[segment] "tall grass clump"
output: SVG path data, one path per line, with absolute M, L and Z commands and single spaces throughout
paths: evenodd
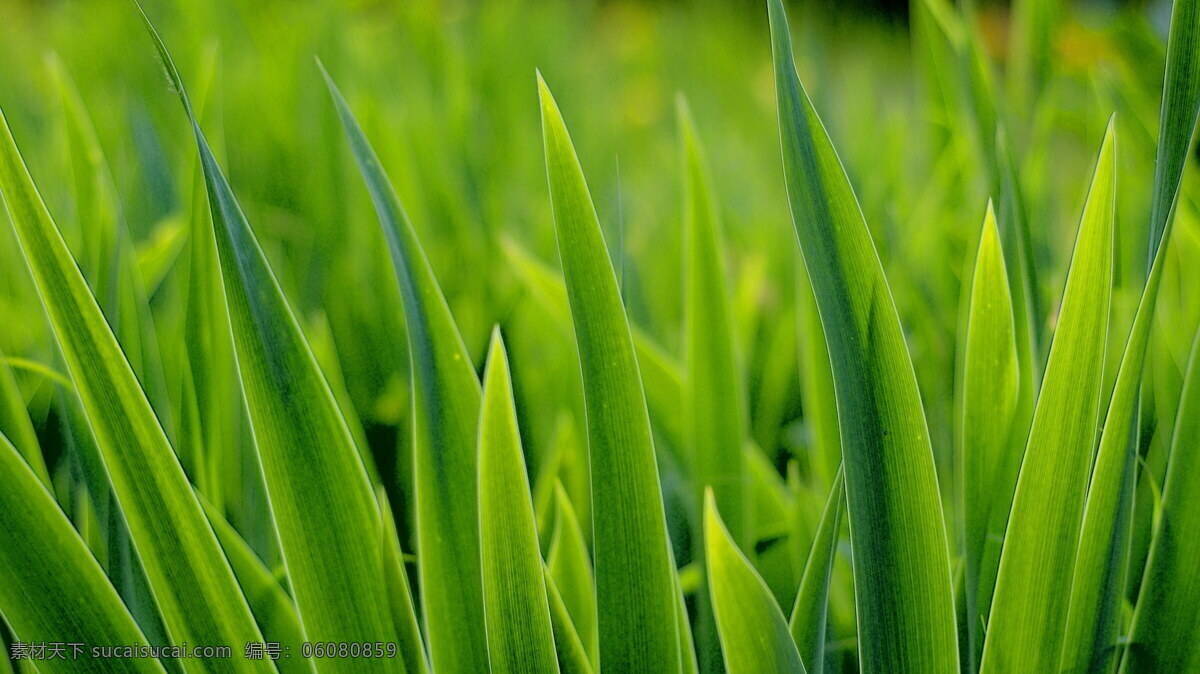
M 1193 134 L 1200 114 L 1200 0 L 1160 2 L 1157 10 L 1022 0 L 1003 6 L 912 0 L 903 19 L 772 0 L 752 11 L 735 3 L 284 3 L 139 6 L 119 0 L 41 5 L 11 1 L 0 29 L 0 328 L 0 672 L 733 672 L 1200 672 L 1200 347 L 1200 185 Z

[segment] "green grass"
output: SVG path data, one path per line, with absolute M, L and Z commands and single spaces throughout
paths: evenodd
M 225 2 L 138 7 L 119 0 L 42 4 L 8 0 L 0 30 L 0 575 L 0 671 L 748 672 L 1185 672 L 1200 668 L 1200 586 L 1196 580 L 1200 433 L 1200 193 L 1193 134 L 1200 111 L 1200 1 L 1176 0 L 1155 10 L 1018 0 L 1012 6 L 911 0 L 907 23 L 812 3 L 345 3 Z M 229 646 L 230 657 L 92 659 L 90 646 Z M 78 660 L 27 660 L 29 644 L 87 643 Z M 246 643 L 279 643 L 286 658 L 245 658 Z

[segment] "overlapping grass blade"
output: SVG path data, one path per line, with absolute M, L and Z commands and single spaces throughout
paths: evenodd
M 174 424 L 154 318 L 149 305 L 149 297 L 136 257 L 136 251 L 123 217 L 115 180 L 108 165 L 93 122 L 71 77 L 58 57 L 51 57 L 50 65 L 63 106 L 65 134 L 82 241 L 77 257 L 85 263 L 81 266 L 106 317 L 142 387 L 152 404 L 169 439 L 175 441 Z
M 682 447 L 685 435 L 683 416 L 683 376 L 681 367 L 662 347 L 635 325 L 630 325 L 648 408 L 655 427 L 673 446 Z M 529 291 L 556 319 L 555 325 L 570 333 L 570 309 L 565 286 L 561 276 L 510 239 L 506 239 L 501 242 L 503 250 L 517 276 Z
M 40 479 L 6 438 L 0 434 L 0 531 L 4 532 L 5 541 L 0 547 L 0 613 L 18 639 L 26 643 L 66 642 L 106 645 L 148 643 L 104 573 Z M 37 661 L 38 671 L 49 672 L 164 672 L 162 666 L 153 659 L 134 659 L 106 661 L 85 657 L 79 660 L 64 658 Z
M 1200 398 L 1197 392 L 1197 351 L 1194 345 L 1178 410 L 1162 496 L 1162 515 L 1156 526 L 1132 622 L 1122 670 L 1158 666 L 1162 669 L 1184 671 L 1200 666 L 1200 660 L 1190 654 L 1196 642 L 1195 613 L 1199 595 L 1188 580 L 1195 575 L 1190 561 L 1196 557 L 1194 537 L 1178 533 L 1195 530 L 1200 514 L 1191 496 L 1198 472 L 1193 468 L 1197 433 L 1194 421 Z M 1138 328 L 1148 332 L 1171 231 L 1184 168 L 1200 109 L 1200 1 L 1178 0 L 1174 3 L 1168 42 L 1150 222 L 1150 256 L 1153 261 L 1137 318 L 1140 322 L 1146 312 L 1144 327 L 1136 321 L 1125 358 L 1140 335 Z M 1117 518 L 1130 517 L 1126 511 L 1118 510 Z
M 8 437 L 37 477 L 47 488 L 51 489 L 51 481 L 43 455 L 21 391 L 2 351 L 0 351 L 0 432 Z
M 864 671 L 953 671 L 957 666 L 957 644 L 947 542 L 931 446 L 916 381 L 894 305 L 874 245 L 852 189 L 831 142 L 801 84 L 792 57 L 790 37 L 781 1 L 769 2 L 785 178 L 795 226 L 829 346 L 839 416 L 859 618 L 859 655 Z
M 518 427 L 506 352 L 497 327 L 493 332 L 484 378 L 479 437 L 479 497 L 484 606 L 491 667 L 492 672 L 557 672 L 558 668 L 529 486 Z
M 1120 606 L 1129 559 L 1140 417 L 1140 390 L 1173 222 L 1172 214 L 1182 178 L 1182 168 L 1200 110 L 1200 58 L 1195 53 L 1200 41 L 1200 2 L 1177 2 L 1173 15 L 1162 105 L 1163 109 L 1150 222 L 1152 263 L 1125 349 L 1108 409 L 1089 487 L 1071 592 L 1061 669 L 1110 669 L 1121 655 L 1117 645 Z
M 250 607 L 266 641 L 289 646 L 290 657 L 277 660 L 277 667 L 282 674 L 300 673 L 312 673 L 314 669 L 313 661 L 302 656 L 299 650 L 305 638 L 295 604 L 280 584 L 279 579 L 267 567 L 239 534 L 220 514 L 215 507 L 201 500 L 216 535 L 245 594 Z
M 1021 468 L 1002 551 L 982 659 L 982 672 L 1041 671 L 1057 668 L 1067 614 L 1069 592 L 1096 438 L 1113 275 L 1113 226 L 1115 199 L 1115 131 L 1111 119 L 1098 157 L 1081 222 L 1049 358 Z
M 146 20 L 173 88 L 179 93 L 195 135 L 208 193 L 221 273 L 233 331 L 233 340 L 255 447 L 261 465 L 288 578 L 307 640 L 357 642 L 396 641 L 382 586 L 381 520 L 373 491 L 353 440 L 308 344 L 254 234 L 195 119 L 181 79 L 165 46 Z M 349 664 L 330 659 L 321 665 L 331 671 Z
M 327 78 L 332 96 L 348 140 L 381 222 L 403 299 L 413 377 L 414 474 L 421 601 L 432 668 L 437 671 L 486 671 L 488 658 L 481 579 L 477 493 L 477 423 L 481 398 L 480 385 L 467 351 L 413 227 L 367 139 L 337 87 Z
M 1130 672 L 1151 671 L 1174 672 L 1195 671 L 1200 665 L 1200 651 L 1195 647 L 1200 640 L 1200 587 L 1197 583 L 1195 563 L 1200 556 L 1200 538 L 1194 534 L 1200 529 L 1200 506 L 1194 496 L 1200 487 L 1200 452 L 1195 451 L 1200 445 L 1200 332 L 1193 345 L 1177 415 L 1170 458 L 1162 494 L 1162 508 L 1130 632 L 1129 643 L 1121 670 Z
M 104 466 L 169 634 L 175 643 L 232 644 L 261 640 L 261 635 L 208 522 L 147 399 L 38 192 L 20 156 L 6 120 L 0 112 L 0 188 L 22 248 L 102 456 Z M 217 660 L 189 663 L 218 670 L 231 667 L 232 663 Z M 272 669 L 270 662 L 248 664 L 248 668 Z
M 1161 105 L 1150 221 L 1150 246 L 1148 260 L 1153 262 L 1160 242 L 1165 243 L 1163 235 L 1178 195 L 1183 171 L 1200 110 L 1200 0 L 1174 0 L 1168 40 L 1163 96 Z
M 676 624 L 676 598 L 663 503 L 649 420 L 630 329 L 612 266 L 581 167 L 559 109 L 539 73 L 538 80 L 547 171 L 558 244 L 581 363 L 591 462 L 593 529 L 601 668 L 633 672 L 676 671 L 680 665 L 679 641 Z
M 420 630 L 403 554 L 400 545 L 394 518 L 384 490 L 378 486 L 376 493 L 379 502 L 384 525 L 383 532 L 385 551 L 384 570 L 392 618 L 398 638 L 398 648 L 407 673 L 426 674 L 429 670 L 428 658 Z
M 731 674 L 752 674 L 760 672 L 801 673 L 806 671 L 785 619 L 766 584 L 733 540 L 721 520 L 713 496 L 710 490 L 706 495 L 704 509 L 705 542 L 709 588 L 727 671 Z
M 803 573 L 789 622 L 789 630 L 802 659 L 813 672 L 825 672 L 825 646 L 827 639 L 828 609 L 829 591 L 838 538 L 841 528 L 841 513 L 845 504 L 844 478 L 840 469 L 834 475 L 832 487 L 824 508 Z
M 560 674 L 593 674 L 594 668 L 573 623 L 569 612 L 548 568 L 543 566 L 543 574 L 545 580 Z
M 974 267 L 967 324 L 962 402 L 963 406 L 961 461 L 962 517 L 965 550 L 964 573 L 969 648 L 972 661 L 977 664 L 982 653 L 983 628 L 989 611 L 1004 532 L 1020 465 L 1024 438 L 1016 428 L 1020 392 L 1020 370 L 1016 330 L 1004 254 L 992 207 L 989 201 Z
M 547 557 L 547 566 L 557 586 L 593 669 L 598 669 L 598 638 L 595 587 L 588 549 L 573 506 L 560 482 L 555 487 L 554 495 L 556 511 L 555 526 Z

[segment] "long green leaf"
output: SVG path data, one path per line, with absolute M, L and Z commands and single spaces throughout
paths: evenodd
M 231 321 L 233 340 L 255 447 L 261 465 L 286 571 L 307 640 L 357 642 L 396 641 L 382 586 L 381 520 L 373 491 L 353 439 L 295 317 L 252 230 L 195 119 L 181 79 L 164 44 L 146 20 L 174 90 L 178 92 L 194 132 L 208 193 L 220 269 Z M 320 663 L 322 669 L 339 670 L 353 663 L 329 659 Z
M 547 564 L 578 633 L 593 669 L 598 669 L 598 639 L 595 588 L 589 553 L 573 506 L 562 485 L 557 483 L 554 490 L 556 509 L 555 527 L 547 556 Z
M 557 672 L 558 668 L 531 499 L 514 404 L 506 351 L 498 327 L 493 332 L 484 379 L 479 438 L 479 497 L 484 605 L 492 672 Z
M 1162 511 L 1146 567 L 1145 577 L 1130 631 L 1131 635 L 1122 671 L 1191 672 L 1200 668 L 1200 650 L 1195 647 L 1200 641 L 1200 586 L 1197 582 L 1196 561 L 1200 556 L 1200 504 L 1195 497 L 1200 485 L 1200 424 L 1200 332 L 1193 345 L 1177 415 L 1171 453 L 1162 495 Z
M 1020 466 L 1024 438 L 1013 440 L 1020 390 L 1020 376 L 1016 329 L 1004 253 L 992 208 L 989 201 L 976 258 L 969 304 L 963 377 L 961 465 L 962 517 L 965 551 L 965 591 L 967 606 L 968 647 L 973 663 L 978 664 L 983 644 L 982 628 L 989 611 L 1004 531 Z
M 488 668 L 488 645 L 485 637 L 478 523 L 476 451 L 478 414 L 481 399 L 480 386 L 468 353 L 414 229 L 368 141 L 336 86 L 327 79 L 337 111 L 383 228 L 402 296 L 412 364 L 414 447 L 414 476 L 421 599 L 432 666 L 435 671 L 480 672 Z
M 705 541 L 709 587 L 727 672 L 731 674 L 755 674 L 760 672 L 801 673 L 806 671 L 785 619 L 766 584 L 738 548 L 720 518 L 711 489 L 705 496 L 704 515 Z
M 262 637 L 208 522 L 149 403 L 25 167 L 4 116 L 0 112 L 0 188 L 24 254 L 97 443 L 109 479 L 173 643 L 208 644 L 242 644 Z M 238 662 L 218 660 L 189 660 L 189 667 L 236 671 Z M 273 669 L 269 662 L 244 664 L 246 668 Z
M 18 640 L 26 643 L 67 642 L 95 645 L 123 645 L 148 642 L 90 552 L 40 480 L 6 438 L 0 434 L 0 529 L 3 533 L 0 552 L 0 613 Z M 66 658 L 36 661 L 40 672 L 164 672 L 162 666 L 154 659 L 97 660 L 84 653 L 76 660 L 69 649 Z
M 558 107 L 539 73 L 538 79 L 548 180 L 558 244 L 581 363 L 590 451 L 593 506 L 593 531 L 601 668 L 632 672 L 667 672 L 679 669 L 679 643 L 676 623 L 676 602 L 663 503 L 646 405 L 630 330 L 613 269 L 579 161 Z
M 947 541 L 930 440 L 912 366 L 890 291 L 859 205 L 829 137 L 800 82 L 792 56 L 790 37 L 781 1 L 769 0 L 776 86 L 785 177 L 794 225 L 813 288 L 829 348 L 839 414 L 858 607 L 860 658 L 864 671 L 953 671 L 957 666 L 957 643 Z
M 839 469 L 834 475 L 832 487 L 824 508 L 803 573 L 789 622 L 789 630 L 803 660 L 813 672 L 825 672 L 825 648 L 827 633 L 829 591 L 838 538 L 841 528 L 841 513 L 845 504 L 844 482 L 842 473 Z
M 1113 275 L 1113 225 L 1115 202 L 1115 131 L 1111 119 L 1100 152 L 1084 209 L 1048 363 L 1020 471 L 999 566 L 982 659 L 981 672 L 1046 671 L 1058 666 L 1068 605 L 1068 598 L 1096 438 Z

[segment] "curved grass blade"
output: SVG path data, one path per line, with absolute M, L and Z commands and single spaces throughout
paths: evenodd
M 958 667 L 957 642 L 947 540 L 930 439 L 912 365 L 887 283 L 863 216 L 838 156 L 799 79 L 792 56 L 791 41 L 781 1 L 769 0 L 780 130 L 787 189 L 795 228 L 814 291 L 828 345 L 838 406 L 858 607 L 860 659 L 864 671 L 952 671 Z
M 384 537 L 385 575 L 392 618 L 399 639 L 398 646 L 406 672 L 413 674 L 426 674 L 429 670 L 428 658 L 421 635 L 404 560 L 394 519 L 386 494 L 381 486 L 376 491 L 384 524 L 383 533 Z
M 1139 426 L 1139 393 L 1162 268 L 1161 256 L 1155 261 L 1126 345 L 1101 435 L 1099 447 L 1088 488 L 1073 575 L 1059 672 L 1111 671 L 1119 658 L 1117 639 L 1120 622 L 1120 601 L 1123 596 L 1129 553 Z
M 1177 415 L 1170 459 L 1163 488 L 1161 513 L 1148 559 L 1143 583 L 1130 631 L 1130 642 L 1121 671 L 1191 672 L 1200 668 L 1200 651 L 1195 647 L 1200 641 L 1200 585 L 1196 571 L 1196 560 L 1200 558 L 1200 504 L 1195 497 L 1200 485 L 1200 424 L 1200 332 L 1193 344 Z
M 477 443 L 480 385 L 467 351 L 415 231 L 367 139 L 341 94 L 327 75 L 327 82 L 349 145 L 363 175 L 385 235 L 403 301 L 412 366 L 414 438 L 414 474 L 421 601 L 432 668 L 436 671 L 487 671 L 488 647 L 485 631 L 480 559 L 477 481 Z
M 1084 209 L 1054 338 L 1015 492 L 999 566 L 982 659 L 981 672 L 1048 671 L 1058 666 L 1068 605 L 1068 597 L 1096 438 L 1113 275 L 1113 223 L 1115 203 L 1115 130 L 1111 119 L 1100 152 Z
M 531 499 L 518 427 L 506 352 L 497 326 L 493 332 L 483 386 L 479 439 L 479 498 L 484 604 L 491 668 L 492 672 L 557 672 L 558 668 Z
M 548 568 L 543 566 L 543 572 L 547 593 L 560 674 L 591 674 L 594 670 L 587 653 L 571 619 L 569 612 Z
M 215 533 L 246 596 L 247 601 L 267 642 L 278 643 L 290 649 L 291 657 L 277 659 L 276 665 L 281 674 L 302 673 L 313 673 L 314 661 L 300 656 L 302 645 L 306 640 L 294 602 L 286 593 L 276 577 L 238 533 L 210 503 L 201 500 Z
M 50 476 L 23 396 L 11 369 L 2 351 L 0 351 L 0 433 L 7 435 L 36 476 L 48 489 L 52 489 Z
M 148 643 L 100 567 L 44 485 L 5 437 L 0 434 L 0 528 L 5 538 L 0 550 L 0 612 L 18 640 L 25 642 L 75 642 L 91 644 L 119 644 Z M 97 660 L 85 657 L 79 660 L 51 659 L 37 661 L 38 670 L 45 672 L 164 672 L 162 666 L 154 659 Z
M 708 582 L 726 668 L 730 674 L 755 674 L 759 672 L 802 673 L 806 671 L 784 618 L 768 587 L 738 548 L 721 521 L 713 495 L 710 489 L 705 496 L 704 521 Z
M 207 644 L 241 644 L 262 639 L 258 628 L 197 499 L 155 414 L 29 175 L 5 119 L 0 112 L 0 188 L 24 254 L 103 459 L 104 467 L 167 629 L 174 643 Z M 188 664 L 217 670 L 233 666 L 229 661 L 194 661 Z M 270 671 L 270 662 L 248 664 Z
M 989 201 L 974 267 L 967 326 L 963 376 L 961 469 L 962 499 L 962 522 L 965 548 L 964 571 L 969 653 L 973 663 L 978 664 L 983 644 L 982 628 L 989 611 L 1002 540 L 1020 466 L 1024 437 L 1014 442 L 1014 427 L 1018 408 L 1020 371 L 1016 329 L 1004 253 L 992 208 Z
M 588 549 L 573 506 L 560 482 L 555 485 L 556 518 L 554 531 L 547 556 L 547 566 L 561 594 L 593 669 L 598 669 L 598 639 L 595 588 Z
M 220 269 L 233 332 L 233 340 L 254 443 L 263 474 L 287 575 L 307 641 L 359 642 L 396 641 L 381 585 L 381 523 L 377 503 L 358 451 L 309 346 L 253 232 L 196 121 L 180 77 L 162 41 L 146 19 L 147 24 L 174 90 L 178 92 L 193 129 L 207 188 Z M 321 665 L 334 671 L 350 664 L 329 659 Z
M 539 73 L 538 79 L 547 170 L 555 226 L 581 364 L 591 461 L 593 532 L 601 668 L 632 672 L 674 672 L 680 667 L 673 568 L 670 558 L 663 502 L 646 404 L 629 325 L 595 210 L 582 171 L 560 111 Z
M 813 672 L 825 672 L 825 644 L 827 640 L 827 626 L 829 591 L 838 538 L 841 527 L 841 513 L 845 504 L 843 473 L 839 470 L 835 473 L 833 485 L 823 511 L 803 573 L 799 589 L 789 622 L 789 630 L 802 659 Z

